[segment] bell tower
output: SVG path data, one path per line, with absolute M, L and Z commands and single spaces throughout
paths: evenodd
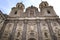
M 13 7 L 9 15 L 9 16 L 14 17 L 20 17 L 24 11 L 24 10 L 25 7 L 23 3 L 18 3 L 17 2 L 16 7 Z
M 44 1 L 42 1 L 39 6 L 41 13 L 42 16 L 49 16 L 53 17 L 57 16 L 53 8 L 53 6 L 49 6 L 48 2 Z
M 18 3 L 17 2 L 16 7 L 23 11 L 25 7 L 24 8 L 24 4 L 20 3 Z

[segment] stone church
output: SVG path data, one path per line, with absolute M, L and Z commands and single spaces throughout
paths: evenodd
M 51 7 L 46 1 L 42 1 L 39 5 L 40 12 L 37 7 L 33 6 L 31 6 L 27 8 L 25 9 L 27 10 L 24 9 L 25 7 L 23 3 L 17 3 L 15 8 L 14 6 L 11 10 L 11 11 L 9 15 L 7 15 L 0 11 L 0 40 L 60 40 L 60 19 L 58 15 L 56 13 L 52 5 Z M 24 10 L 25 10 L 25 11 L 24 12 Z

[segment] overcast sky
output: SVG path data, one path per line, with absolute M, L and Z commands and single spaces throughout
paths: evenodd
M 27 7 L 32 5 L 39 8 L 39 5 L 41 2 L 41 0 L 0 0 L 0 9 L 3 13 L 8 14 L 10 13 L 12 7 L 13 7 L 19 2 L 23 2 L 23 3 L 25 6 L 26 9 Z M 60 0 L 42 0 L 42 1 L 46 1 L 50 4 L 49 5 L 53 6 L 56 13 L 56 14 L 60 16 Z

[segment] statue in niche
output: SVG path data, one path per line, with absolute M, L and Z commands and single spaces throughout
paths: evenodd
M 34 26 L 31 26 L 31 30 L 34 30 Z

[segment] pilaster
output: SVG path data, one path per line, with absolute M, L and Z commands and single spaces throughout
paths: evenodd
M 37 20 L 37 26 L 38 36 L 38 40 L 43 40 L 42 35 L 40 24 L 40 20 Z
M 24 20 L 24 23 L 22 35 L 22 40 L 26 40 L 26 36 L 27 28 L 27 20 Z
M 49 20 L 46 20 L 46 21 L 48 25 L 48 27 L 52 40 L 57 40 L 57 37 L 55 35 L 51 26 L 51 20 L 47 19 Z

